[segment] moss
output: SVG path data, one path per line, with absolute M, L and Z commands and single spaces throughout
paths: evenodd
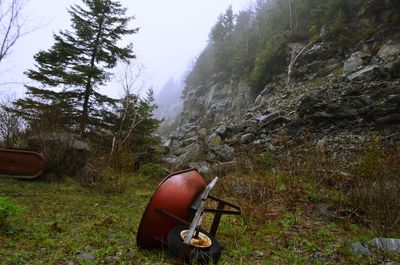
M 0 196 L 0 230 L 5 228 L 7 224 L 7 219 L 12 216 L 14 216 L 19 212 L 21 211 L 21 207 L 19 207 L 19 206 L 8 199 Z

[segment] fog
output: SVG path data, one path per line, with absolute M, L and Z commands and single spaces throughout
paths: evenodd
M 235 12 L 250 6 L 250 0 L 180 0 L 156 1 L 122 0 L 122 5 L 128 8 L 127 15 L 135 16 L 131 27 L 140 27 L 139 33 L 128 37 L 126 41 L 131 41 L 134 45 L 134 50 L 137 56 L 137 63 L 144 66 L 143 77 L 146 81 L 146 86 L 154 88 L 156 92 L 172 77 L 178 78 L 186 71 L 206 44 L 209 32 L 219 14 L 225 11 L 230 4 Z M 6 58 L 0 63 L 0 97 L 10 96 L 19 97 L 24 95 L 24 85 L 30 81 L 24 76 L 23 72 L 34 66 L 33 55 L 39 51 L 49 49 L 53 43 L 53 33 L 70 28 L 70 17 L 66 10 L 72 3 L 81 3 L 77 0 L 30 0 L 24 9 L 23 15 L 27 22 L 23 29 L 29 33 L 17 41 Z M 113 82 L 102 88 L 101 92 L 113 97 L 121 96 L 122 92 L 117 83 Z

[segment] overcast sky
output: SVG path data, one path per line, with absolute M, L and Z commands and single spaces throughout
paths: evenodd
M 219 14 L 225 11 L 228 6 L 232 5 L 234 12 L 245 9 L 250 5 L 252 0 L 121 0 L 122 5 L 128 8 L 127 14 L 135 16 L 132 27 L 140 27 L 139 33 L 127 38 L 133 42 L 138 62 L 145 66 L 147 79 L 156 91 L 171 77 L 181 76 L 205 46 L 208 38 L 208 34 Z M 73 3 L 80 3 L 80 0 L 30 0 L 29 5 L 24 9 L 29 17 L 29 22 L 26 26 L 27 30 L 40 24 L 40 28 L 20 39 L 11 51 L 5 61 L 0 64 L 0 90 L 0 97 L 7 95 L 22 96 L 24 92 L 23 84 L 29 82 L 22 72 L 34 66 L 33 55 L 40 50 L 47 50 L 53 43 L 52 33 L 68 28 L 70 24 L 70 17 L 66 9 Z M 116 84 L 111 84 L 109 88 L 103 88 L 103 92 L 114 97 L 120 96 L 122 92 L 115 89 Z M 6 82 L 17 83 L 10 85 L 5 85 Z

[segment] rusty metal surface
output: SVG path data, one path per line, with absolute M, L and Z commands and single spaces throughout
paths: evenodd
M 39 153 L 34 152 L 30 151 L 10 149 L 0 149 L 0 175 L 5 176 L 16 178 L 27 179 L 31 179 L 35 178 L 39 176 L 44 172 L 46 164 L 45 158 Z
M 149 202 L 142 217 L 137 234 L 137 244 L 140 248 L 145 249 L 159 248 L 163 246 L 160 240 L 166 240 L 169 231 L 174 227 L 181 223 L 157 212 L 156 209 L 163 209 L 178 217 L 188 221 L 189 208 L 192 203 L 203 190 L 206 186 L 205 180 L 203 178 L 196 169 L 190 169 L 188 170 L 174 173 L 166 177 L 160 184 L 154 193 Z

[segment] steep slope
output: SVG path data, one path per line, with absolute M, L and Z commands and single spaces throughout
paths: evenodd
M 399 140 L 400 106 L 400 37 L 398 33 L 400 22 L 395 18 L 399 13 L 399 3 L 395 1 L 387 1 L 383 3 L 375 1 L 355 1 L 357 9 L 351 9 L 353 15 L 340 24 L 345 34 L 334 32 L 334 26 L 330 25 L 322 27 L 318 37 L 308 40 L 290 42 L 294 38 L 288 38 L 284 44 L 280 44 L 276 53 L 285 54 L 278 62 L 280 71 L 275 73 L 266 72 L 265 76 L 270 75 L 260 92 L 254 94 L 255 89 L 248 75 L 226 77 L 225 73 L 214 74 L 197 86 L 186 86 L 184 103 L 180 126 L 173 134 L 169 143 L 170 155 L 164 159 L 174 168 L 194 166 L 206 171 L 216 167 L 226 166 L 231 168 L 236 166 L 241 155 L 240 151 L 246 146 L 261 152 L 267 150 L 280 151 L 283 135 L 293 142 L 296 147 L 300 146 L 300 140 L 307 134 L 307 145 L 313 144 L 323 146 L 333 154 L 340 154 L 345 168 L 349 156 L 360 147 L 367 137 L 375 133 L 391 143 Z M 333 35 L 344 39 L 332 38 Z M 354 39 L 348 39 L 353 33 Z M 330 28 L 330 32 L 323 29 Z

